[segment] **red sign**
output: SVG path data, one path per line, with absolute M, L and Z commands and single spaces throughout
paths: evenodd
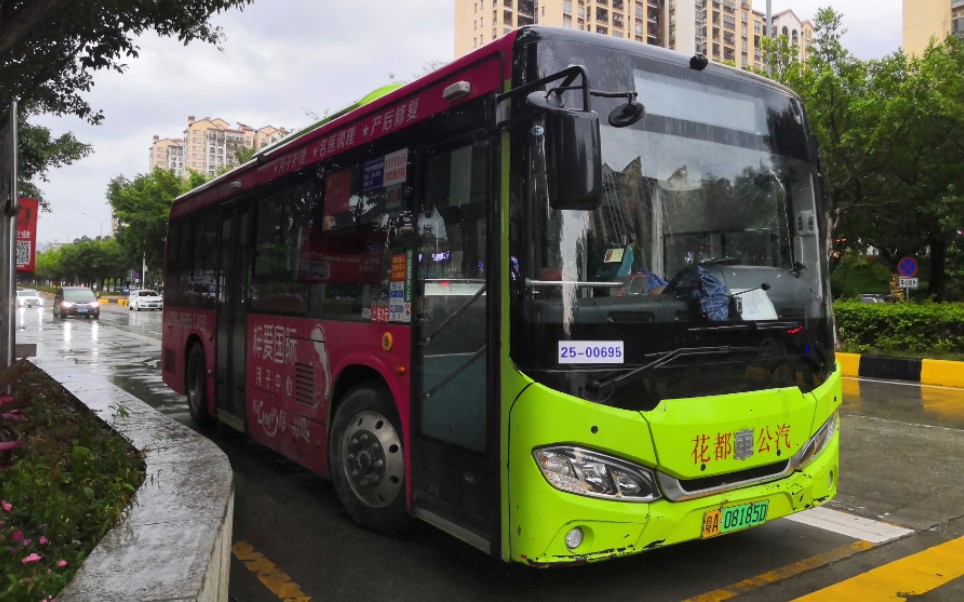
M 19 208 L 16 225 L 16 271 L 34 272 L 35 268 L 36 243 L 39 201 L 31 198 L 19 198 Z

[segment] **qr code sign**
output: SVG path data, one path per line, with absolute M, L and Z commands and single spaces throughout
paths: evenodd
M 32 242 L 28 240 L 16 240 L 16 265 L 27 265 L 30 263 Z

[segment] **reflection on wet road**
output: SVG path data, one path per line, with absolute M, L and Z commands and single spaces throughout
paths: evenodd
M 902 383 L 895 381 L 880 381 L 869 379 L 844 378 L 843 383 L 844 402 L 842 406 L 843 413 L 893 420 L 915 424 L 958 429 L 964 429 L 964 392 L 960 389 L 922 385 L 914 383 Z
M 16 313 L 16 340 L 20 343 L 36 343 L 38 356 L 69 359 L 97 374 L 105 377 L 114 384 L 182 423 L 191 424 L 183 398 L 172 391 L 163 383 L 160 370 L 162 313 L 158 311 L 131 312 L 125 307 L 110 304 L 102 306 L 99 320 L 80 318 L 59 319 L 54 317 L 47 298 L 47 306 L 43 308 L 19 308 Z

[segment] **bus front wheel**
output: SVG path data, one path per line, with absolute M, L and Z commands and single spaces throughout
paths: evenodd
M 194 344 L 189 352 L 186 366 L 185 387 L 189 412 L 194 423 L 200 427 L 208 424 L 210 420 L 207 409 L 206 366 L 204 352 L 200 344 Z
M 336 411 L 329 443 L 329 458 L 332 480 L 341 503 L 354 522 L 368 529 L 385 534 L 398 534 L 407 531 L 412 523 L 406 509 L 404 481 L 405 465 L 402 441 L 394 404 L 389 394 L 382 387 L 362 386 L 350 390 Z

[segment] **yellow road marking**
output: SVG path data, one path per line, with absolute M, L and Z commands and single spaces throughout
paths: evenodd
M 285 602 L 310 602 L 311 598 L 302 592 L 299 585 L 293 581 L 290 577 L 256 550 L 248 542 L 240 541 L 231 546 L 232 552 L 251 572 L 255 573 L 258 579 L 273 593 Z
M 851 556 L 875 547 L 873 543 L 866 541 L 857 541 L 850 544 L 771 571 L 689 599 L 683 602 L 718 602 L 732 598 L 756 589 Z
M 796 600 L 809 602 L 828 600 L 850 600 L 863 599 L 879 601 L 888 600 L 903 600 L 926 593 L 964 575 L 964 563 L 960 562 L 964 554 L 964 536 L 933 547 L 874 569 Z

